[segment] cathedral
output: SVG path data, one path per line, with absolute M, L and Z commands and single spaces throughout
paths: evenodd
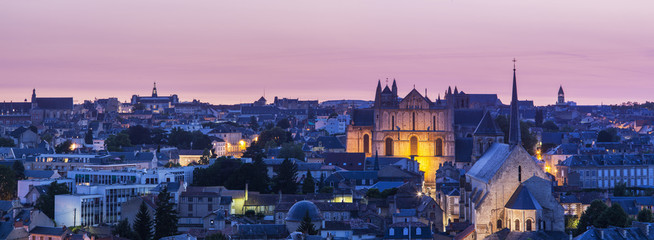
M 482 239 L 507 227 L 511 232 L 549 231 L 564 231 L 564 216 L 563 208 L 551 193 L 552 184 L 545 172 L 537 164 L 521 145 L 520 128 L 515 71 L 514 67 L 509 133 L 509 144 L 495 143 L 479 158 L 465 175 L 465 182 L 462 182 L 460 212 L 460 221 L 467 221 L 474 225 L 475 239 Z
M 435 101 L 431 101 L 428 97 L 421 94 L 414 88 L 402 100 L 398 96 L 398 88 L 395 80 L 393 80 L 392 87 L 386 86 L 383 91 L 379 80 L 376 90 L 374 105 L 372 109 L 357 110 L 353 115 L 355 122 L 347 127 L 347 152 L 363 152 L 369 157 L 376 153 L 381 156 L 394 157 L 413 158 L 420 163 L 420 170 L 424 172 L 424 186 L 426 191 L 433 192 L 435 184 L 435 173 L 440 163 L 447 161 L 454 161 L 455 139 L 453 128 L 453 110 L 452 101 L 447 101 L 448 94 L 443 102 L 440 97 Z

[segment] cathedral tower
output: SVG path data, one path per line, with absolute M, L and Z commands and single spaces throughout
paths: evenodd
M 560 87 L 558 91 L 558 98 L 557 105 L 564 105 L 565 103 L 564 91 L 563 90 L 561 84 Z

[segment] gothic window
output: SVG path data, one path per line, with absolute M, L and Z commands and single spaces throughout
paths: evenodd
M 393 115 L 391 118 L 391 130 L 395 130 L 395 119 Z
M 518 179 L 520 183 L 521 181 L 521 166 L 519 166 L 518 171 Z
M 500 229 L 502 229 L 502 223 L 501 219 L 498 219 L 497 222 L 497 227 L 498 231 Z
M 422 231 L 420 227 L 417 227 L 416 230 L 416 235 L 421 235 L 422 234 L 421 231 Z
M 435 156 L 442 156 L 443 154 L 443 142 L 441 138 L 437 138 L 435 144 Z
M 390 228 L 389 231 L 389 235 L 392 236 L 394 235 L 394 228 Z
M 412 128 L 414 132 L 415 130 L 415 112 L 413 112 L 412 115 Z
M 409 229 L 408 228 L 404 228 L 403 231 L 403 235 L 409 235 Z
M 413 155 L 418 155 L 418 141 L 417 137 L 413 136 L 410 139 L 410 154 Z
M 517 218 L 515 221 L 515 229 L 513 230 L 517 231 L 520 231 L 520 222 Z
M 364 134 L 363 139 L 363 143 L 364 153 L 366 153 L 366 154 L 370 152 L 370 138 L 368 134 Z
M 393 140 L 391 138 L 387 138 L 385 141 L 385 155 L 388 156 L 392 156 L 393 154 Z
M 526 231 L 532 231 L 532 221 L 531 219 L 527 219 L 526 222 Z

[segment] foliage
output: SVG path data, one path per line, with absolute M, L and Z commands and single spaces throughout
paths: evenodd
M 173 168 L 180 167 L 182 166 L 178 163 L 175 163 L 171 161 L 167 162 L 164 166 L 166 168 Z
M 112 230 L 112 235 L 122 237 L 120 238 L 135 239 L 135 235 L 130 226 L 127 218 L 123 218 Z
M 151 133 L 149 128 L 144 127 L 140 125 L 135 125 L 137 126 L 131 126 L 127 129 L 127 133 L 129 136 L 130 141 L 132 145 L 152 144 L 152 138 Z
M 302 192 L 305 194 L 311 193 L 315 193 L 315 187 L 316 189 L 315 184 L 316 186 L 314 178 L 312 176 L 310 171 L 307 171 L 307 173 L 302 186 Z
M 542 128 L 545 130 L 543 131 L 554 132 L 559 130 L 559 127 L 552 121 L 547 121 L 542 124 Z
M 220 232 L 213 234 L 206 237 L 205 240 L 228 240 L 228 237 L 222 233 Z
M 145 104 L 141 103 L 137 103 L 132 106 L 132 112 L 138 111 L 141 110 L 145 110 L 146 108 Z
M 133 225 L 135 234 L 142 240 L 149 240 L 152 236 L 152 226 L 153 222 L 150 216 L 146 205 L 144 201 L 143 201 L 140 206 Z
M 85 135 L 84 140 L 85 140 L 85 144 L 93 144 L 93 131 L 90 127 Z
M 296 181 L 297 177 L 297 165 L 293 162 L 286 158 L 280 165 L 276 172 L 277 174 L 273 179 L 273 191 L 276 192 L 280 191 L 284 194 L 295 194 L 297 190 L 297 185 Z
M 12 170 L 13 170 L 15 174 L 16 180 L 21 180 L 25 179 L 25 168 L 22 162 L 23 161 L 17 160 L 16 159 L 12 165 Z
M 176 209 L 175 204 L 172 199 L 167 189 L 165 186 L 161 192 L 158 195 L 156 203 L 155 221 L 155 229 L 154 238 L 159 239 L 163 237 L 172 236 L 177 234 L 177 228 L 178 218 Z
M 50 143 L 52 142 L 53 137 L 52 135 L 48 133 L 43 133 L 45 134 L 42 134 L 41 138 L 42 140 L 47 142 Z
M 260 126 L 259 124 L 256 116 L 251 116 L 250 119 L 249 125 L 252 130 L 257 131 L 259 130 Z
M 615 128 L 610 128 L 603 130 L 598 133 L 597 142 L 618 142 L 620 141 L 620 137 L 618 136 L 617 129 Z
M 543 124 L 543 120 L 544 116 L 543 111 L 542 109 L 537 109 L 535 115 L 535 122 L 536 126 L 541 127 Z
M 311 219 L 309 215 L 309 211 L 307 210 L 305 213 L 305 215 L 299 225 L 296 231 L 299 232 L 310 235 L 317 235 L 318 233 L 314 225 L 311 221 Z
M 622 227 L 626 227 L 630 225 L 630 219 L 628 215 L 619 204 L 612 204 L 609 208 L 603 211 L 598 218 L 594 221 L 594 225 L 599 228 L 605 228 L 611 226 Z
M 67 140 L 60 144 L 55 147 L 55 152 L 58 153 L 69 153 L 74 151 L 70 149 L 73 143 L 69 140 Z
M 389 188 L 391 189 L 386 189 L 381 192 L 381 193 L 382 198 L 387 198 L 388 196 L 392 196 L 397 194 L 398 189 L 396 188 Z
M 537 138 L 529 131 L 529 127 L 533 124 L 529 122 L 521 122 L 520 127 L 521 141 L 524 148 L 532 155 L 535 153 L 535 146 L 537 142 Z M 507 144 L 509 140 L 509 127 L 510 121 L 507 117 L 503 115 L 499 115 L 495 120 L 497 125 L 501 129 L 505 136 L 504 139 Z
M 279 120 L 276 125 L 278 127 L 282 129 L 287 129 L 291 127 L 289 121 L 289 119 L 288 118 L 284 118 L 280 120 Z
M 598 219 L 599 217 L 608 207 L 603 201 L 599 200 L 594 200 L 586 210 L 582 214 L 580 218 L 578 223 L 577 228 L 574 232 L 575 236 L 585 232 L 588 227 L 594 225 L 594 221 Z
M 576 215 L 565 215 L 565 227 L 567 230 L 572 229 L 577 229 L 579 222 L 579 217 Z
M 121 151 L 122 147 L 131 147 L 132 145 L 128 134 L 124 132 L 121 132 L 116 135 L 110 135 L 105 141 L 106 147 L 108 151 L 113 152 L 117 152 Z
M 195 168 L 193 173 L 194 175 L 194 181 L 193 185 L 198 186 L 224 186 L 226 182 L 229 178 L 232 173 L 236 172 L 241 165 L 241 161 L 223 156 L 219 158 L 212 164 L 205 168 Z
M 366 193 L 366 197 L 371 198 L 381 198 L 381 192 L 376 188 L 369 188 Z
M 291 133 L 286 131 L 281 128 L 277 127 L 272 127 L 274 128 L 267 129 L 261 132 L 256 143 L 259 147 L 263 148 L 276 147 L 280 146 L 284 143 L 291 142 L 292 138 Z
M 206 147 L 203 152 L 202 157 L 200 159 L 199 164 L 204 165 L 205 165 L 209 164 L 209 160 L 211 153 L 208 148 L 207 150 Z
M 15 147 L 15 143 L 14 142 L 11 138 L 1 137 L 0 138 L 0 147 Z
M 13 200 L 16 195 L 17 184 L 16 177 L 14 171 L 10 168 L 4 165 L 0 165 L 0 200 Z
M 178 128 L 174 128 L 169 135 L 168 140 L 168 144 L 176 147 L 179 149 L 194 149 L 198 150 L 205 149 L 209 149 L 212 147 L 211 143 L 211 139 L 206 135 L 199 131 L 189 132 Z
M 302 151 L 302 146 L 298 144 L 297 145 L 292 143 L 284 143 L 281 148 L 279 154 L 278 158 L 293 158 L 301 160 L 305 160 L 305 154 L 303 150 Z
M 630 190 L 627 189 L 627 186 L 625 182 L 617 182 L 613 190 L 614 196 L 618 197 L 621 196 L 626 196 L 630 195 Z
M 642 222 L 652 222 L 653 220 L 652 211 L 646 208 L 645 208 L 641 210 L 640 210 L 637 215 L 637 221 Z
M 319 193 L 332 193 L 334 192 L 334 188 L 330 186 L 324 186 L 319 189 Z
M 70 191 L 65 183 L 60 184 L 55 181 L 49 185 L 46 194 L 40 196 L 37 200 L 35 207 L 40 210 L 50 218 L 54 219 L 55 195 L 66 194 L 70 194 Z

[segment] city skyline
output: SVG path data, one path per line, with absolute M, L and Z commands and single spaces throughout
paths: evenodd
M 104 2 L 63 1 L 58 5 L 46 6 L 21 1 L 0 3 L 0 28 L 4 33 L 0 40 L 0 74 L 6 87 L 1 101 L 19 102 L 29 98 L 33 87 L 39 96 L 72 96 L 77 100 L 114 97 L 126 102 L 133 94 L 147 95 L 156 81 L 161 95 L 178 94 L 183 102 L 197 99 L 215 104 L 230 104 L 256 101 L 263 94 L 269 101 L 274 96 L 305 99 L 329 100 L 350 99 L 373 100 L 370 92 L 379 80 L 396 78 L 401 95 L 408 93 L 414 85 L 422 93 L 428 87 L 428 96 L 434 99 L 450 86 L 469 93 L 496 93 L 505 105 L 510 101 L 511 59 L 517 58 L 520 99 L 534 100 L 536 105 L 555 104 L 558 87 L 562 85 L 568 100 L 583 104 L 617 104 L 630 101 L 644 102 L 651 99 L 647 88 L 654 65 L 654 32 L 648 30 L 650 2 L 617 5 L 609 1 L 584 1 L 561 4 L 506 1 L 483 2 L 431 1 L 404 3 L 390 1 L 348 2 L 324 4 L 295 1 L 246 3 L 201 1 L 194 3 L 157 2 L 156 6 L 143 2 L 118 1 Z

